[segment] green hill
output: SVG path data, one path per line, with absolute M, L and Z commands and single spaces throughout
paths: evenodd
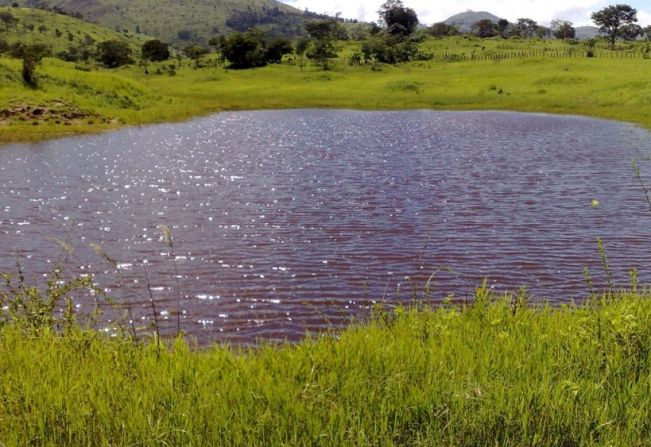
M 296 35 L 301 34 L 303 25 L 306 20 L 320 16 L 302 11 L 275 0 L 85 0 L 0 0 L 0 6 L 7 6 L 16 3 L 21 6 L 57 9 L 72 14 L 79 14 L 86 20 L 115 30 L 149 34 L 160 38 L 177 46 L 182 46 L 189 42 L 207 43 L 210 38 L 216 35 L 245 30 L 254 26 L 261 26 L 276 34 Z
M 108 40 L 118 40 L 126 42 L 138 55 L 141 45 L 150 38 L 143 34 L 121 33 L 93 24 L 67 16 L 37 9 L 0 7 L 0 14 L 10 13 L 16 21 L 8 25 L 0 20 L 0 39 L 10 44 L 17 42 L 32 44 L 44 44 L 50 47 L 53 55 L 79 47 L 91 48 L 97 43 Z

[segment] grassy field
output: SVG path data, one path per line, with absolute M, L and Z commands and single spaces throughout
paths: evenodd
M 651 440 L 651 294 L 623 292 L 579 306 L 531 308 L 516 299 L 492 297 L 486 289 L 480 289 L 472 306 L 414 310 L 400 309 L 390 314 L 378 312 L 370 323 L 347 330 L 337 336 L 324 336 L 295 345 L 263 346 L 249 350 L 221 347 L 194 351 L 182 340 L 158 347 L 155 343 L 137 345 L 125 338 L 107 339 L 93 331 L 71 330 L 64 336 L 48 330 L 34 331 L 12 324 L 0 329 L 0 445 L 95 445 L 130 446 L 141 445 L 342 446 L 435 446 L 644 446 Z
M 34 90 L 24 86 L 20 78 L 20 62 L 9 59 L 0 59 L 0 110 L 26 109 L 27 113 L 10 113 L 0 117 L 0 142 L 35 140 L 82 132 L 93 132 L 122 126 L 187 119 L 199 115 L 223 110 L 303 108 L 403 109 L 484 110 L 488 109 L 584 115 L 632 122 L 651 129 L 651 61 L 640 57 L 639 46 L 615 51 L 602 50 L 604 57 L 586 58 L 571 45 L 559 42 L 485 40 L 454 38 L 440 40 L 432 39 L 423 43 L 424 50 L 439 56 L 444 54 L 469 55 L 521 54 L 512 58 L 451 61 L 438 59 L 399 65 L 348 65 L 346 56 L 357 50 L 358 43 L 342 44 L 341 56 L 330 71 L 322 71 L 313 66 L 300 67 L 292 64 L 280 64 L 252 70 L 228 70 L 209 59 L 203 62 L 204 68 L 195 69 L 191 61 L 186 60 L 169 75 L 169 64 L 176 65 L 176 61 L 147 67 L 133 66 L 115 70 L 95 69 L 89 72 L 81 71 L 73 64 L 47 58 L 38 70 L 41 77 L 40 87 Z M 60 102 L 73 115 L 73 119 L 62 118 L 60 113 L 35 115 L 28 112 L 34 108 L 55 109 Z M 575 57 L 555 57 L 566 51 L 576 51 Z

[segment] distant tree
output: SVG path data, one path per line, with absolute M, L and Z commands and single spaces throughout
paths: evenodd
M 294 44 L 294 53 L 297 57 L 300 69 L 303 70 L 304 64 L 304 60 L 305 54 L 310 47 L 311 41 L 309 38 L 304 36 L 297 39 Z
M 538 28 L 538 24 L 534 20 L 527 18 L 519 18 L 517 22 L 512 27 L 513 34 L 514 34 L 522 38 L 530 38 L 535 35 Z
M 12 56 L 21 59 L 22 63 L 22 69 L 21 73 L 24 83 L 28 86 L 32 88 L 38 87 L 38 78 L 36 74 L 36 68 L 43 58 L 50 55 L 51 51 L 49 47 L 43 44 L 17 44 L 12 49 Z
M 268 63 L 280 63 L 284 55 L 292 53 L 293 49 L 292 43 L 286 38 L 281 36 L 278 36 L 265 44 L 266 50 L 265 58 Z
M 593 38 L 591 39 L 586 40 L 584 44 L 586 49 L 586 57 L 591 58 L 595 56 L 596 43 L 597 43 L 596 39 Z
M 637 10 L 626 4 L 617 4 L 608 6 L 598 11 L 593 13 L 591 17 L 594 23 L 598 25 L 601 31 L 606 34 L 611 46 L 614 46 L 616 40 L 620 33 L 620 29 L 622 26 L 635 24 L 638 21 L 637 16 Z
M 411 39 L 389 39 L 378 36 L 366 41 L 361 48 L 361 52 L 365 62 L 377 62 L 389 64 L 394 64 L 406 62 L 417 59 L 420 55 L 415 41 Z
M 225 45 L 226 39 L 224 35 L 219 35 L 221 36 L 211 38 L 208 43 L 209 45 L 213 47 L 215 51 L 219 54 L 218 58 L 215 61 L 215 67 L 218 62 L 224 63 L 226 59 L 224 56 L 223 50 Z
M 537 26 L 536 30 L 535 31 L 535 35 L 540 39 L 544 39 L 549 38 L 553 35 L 551 29 L 543 26 Z
M 7 31 L 11 28 L 16 26 L 19 21 L 19 19 L 15 18 L 10 12 L 6 11 L 2 11 L 1 13 L 0 11 L 0 20 L 3 24 L 5 28 L 6 32 Z
M 576 31 L 571 22 L 558 19 L 556 19 L 551 21 L 551 29 L 552 33 L 555 38 L 565 40 L 574 39 L 576 36 Z
M 639 36 L 643 34 L 643 30 L 642 27 L 636 24 L 627 24 L 622 26 L 621 26 L 618 32 L 618 36 L 622 39 L 627 41 L 631 41 L 636 40 Z
M 157 39 L 153 39 L 146 42 L 142 45 L 141 50 L 141 54 L 143 59 L 148 60 L 154 62 L 164 61 L 170 59 L 170 53 L 168 44 L 164 43 Z
M 211 38 L 208 42 L 208 44 L 214 48 L 216 52 L 221 52 L 221 51 L 226 40 L 225 36 L 221 35 L 220 36 L 216 36 Z
M 459 31 L 457 27 L 453 25 L 449 25 L 444 22 L 433 23 L 427 30 L 427 33 L 434 37 L 445 37 L 449 36 L 458 35 Z
M 134 62 L 131 56 L 132 55 L 132 51 L 128 44 L 125 42 L 117 40 L 109 40 L 101 42 L 97 45 L 97 58 L 102 64 L 108 68 L 116 68 L 124 65 L 131 64 Z
M 510 24 L 508 20 L 504 19 L 500 19 L 497 24 L 497 31 L 500 36 L 504 39 L 508 38 L 508 33 L 510 26 Z
M 373 22 L 370 24 L 370 28 L 369 31 L 371 36 L 374 36 L 378 34 L 382 31 L 382 29 L 377 23 Z
M 419 22 L 416 12 L 412 9 L 404 6 L 402 0 L 386 0 L 378 12 L 381 21 L 386 27 L 387 32 L 392 35 L 407 36 L 414 32 Z
M 200 59 L 205 55 L 209 53 L 208 49 L 201 45 L 195 44 L 190 44 L 184 48 L 184 54 L 189 58 L 195 62 L 195 68 L 198 68 Z
M 325 70 L 328 66 L 330 60 L 336 57 L 336 53 L 334 43 L 341 34 L 341 26 L 337 20 L 333 19 L 325 19 L 327 20 L 314 21 L 306 23 L 305 29 L 311 41 L 310 46 L 307 52 L 307 57 L 314 60 L 320 66 Z
M 362 41 L 366 39 L 370 36 L 370 26 L 367 24 L 361 24 L 357 23 L 353 26 L 349 26 L 349 35 L 350 39 L 357 41 Z
M 225 41 L 222 48 L 222 53 L 225 59 L 229 61 L 232 68 L 243 69 L 258 67 L 266 65 L 265 52 L 264 44 L 256 33 L 248 32 L 244 33 L 236 32 L 230 35 Z
M 642 28 L 642 35 L 647 41 L 651 41 L 651 25 Z
M 497 28 L 495 24 L 489 19 L 482 19 L 472 25 L 471 29 L 472 33 L 481 38 L 487 38 L 495 36 L 497 33 Z
M 70 62 L 87 61 L 93 57 L 93 52 L 91 47 L 84 45 L 80 45 L 76 46 L 70 46 L 68 49 L 58 53 L 56 56 L 58 58 Z

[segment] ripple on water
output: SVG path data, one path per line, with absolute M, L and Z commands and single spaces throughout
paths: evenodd
M 586 296 L 582 269 L 591 267 L 596 283 L 603 283 L 595 241 L 602 237 L 619 281 L 623 283 L 630 268 L 640 268 L 642 280 L 650 278 L 649 218 L 643 195 L 629 165 L 632 158 L 639 159 L 644 176 L 651 179 L 649 133 L 629 125 L 581 118 L 503 113 L 300 111 L 226 113 L 186 123 L 129 129 L 108 134 L 9 147 L 0 151 L 0 246 L 5 254 L 0 260 L 0 271 L 13 271 L 16 253 L 32 279 L 42 277 L 59 260 L 91 276 L 109 292 L 134 303 L 134 319 L 146 325 L 152 316 L 149 292 L 154 297 L 164 331 L 175 331 L 177 298 L 181 300 L 183 329 L 202 338 L 248 343 L 261 337 L 298 339 L 308 331 L 344 325 L 382 300 L 395 304 L 411 300 L 415 287 L 421 295 L 430 276 L 431 299 L 438 300 L 453 292 L 457 300 L 464 300 L 485 277 L 494 290 L 516 289 L 525 284 L 535 297 L 562 301 Z M 116 262 L 119 275 L 91 249 L 89 243 L 99 244 Z M 170 248 L 161 234 L 159 224 L 170 226 L 174 244 Z M 147 263 L 149 285 L 144 279 L 144 259 Z M 60 242 L 74 250 L 66 256 Z

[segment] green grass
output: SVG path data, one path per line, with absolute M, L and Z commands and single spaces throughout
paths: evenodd
M 0 330 L 0 445 L 101 445 L 124 446 L 144 445 L 339 446 L 441 445 L 458 446 L 647 446 L 651 435 L 651 358 L 651 294 L 622 292 L 583 306 L 539 307 L 514 306 L 512 299 L 493 297 L 483 288 L 472 306 L 419 310 L 398 309 L 394 314 L 379 313 L 367 324 L 353 327 L 338 335 L 313 338 L 296 345 L 264 346 L 248 350 L 216 346 L 196 351 L 180 340 L 157 350 L 156 343 L 137 345 L 124 338 L 108 339 L 92 331 L 71 330 L 65 337 L 52 331 L 29 331 L 12 324 Z
M 359 44 L 347 43 L 341 47 L 342 56 L 331 71 L 323 72 L 309 65 L 302 70 L 297 66 L 285 64 L 240 71 L 217 67 L 209 60 L 204 61 L 205 68 L 194 69 L 190 61 L 184 61 L 174 77 L 167 74 L 168 65 L 175 62 L 149 66 L 147 75 L 142 67 L 132 66 L 114 70 L 79 71 L 71 64 L 48 59 L 38 70 L 42 77 L 41 88 L 34 90 L 25 87 L 20 80 L 20 63 L 8 59 L 0 60 L 0 109 L 19 104 L 43 105 L 63 99 L 78 109 L 88 112 L 89 118 L 56 125 L 56 119 L 0 120 L 0 141 L 5 142 L 41 139 L 81 132 L 93 132 L 121 126 L 188 119 L 194 116 L 224 110 L 303 108 L 484 110 L 505 110 L 583 115 L 632 122 L 651 129 L 651 60 L 621 56 L 628 50 L 609 51 L 605 57 L 589 58 L 522 57 L 498 61 L 489 60 L 450 62 L 437 60 L 393 66 L 349 66 L 344 55 L 355 51 Z M 491 39 L 481 42 L 489 55 L 499 46 L 510 46 L 504 52 L 545 45 L 560 50 L 571 45 L 560 42 L 517 41 Z M 436 54 L 448 50 L 457 54 L 467 53 L 466 45 L 477 45 L 477 39 L 428 39 L 422 47 Z M 639 45 L 631 50 L 639 52 Z M 155 74 L 158 67 L 163 74 Z

